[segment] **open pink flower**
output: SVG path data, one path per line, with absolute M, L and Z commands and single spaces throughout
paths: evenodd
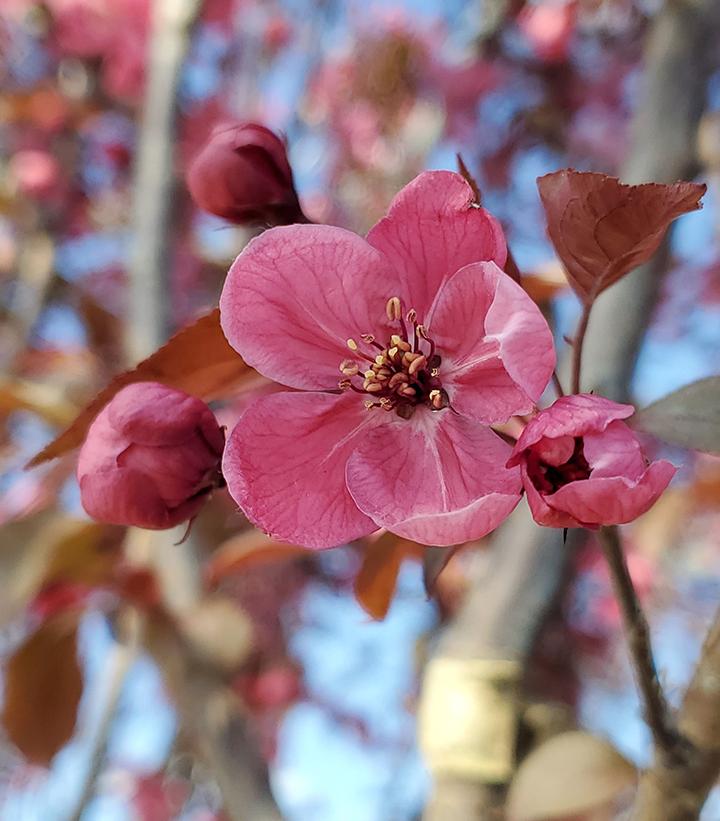
M 595 395 L 581 394 L 561 398 L 530 421 L 517 442 L 507 466 L 520 466 L 529 504 L 535 521 L 542 525 L 554 527 L 594 527 L 632 521 L 651 507 L 672 479 L 676 469 L 669 462 L 661 460 L 648 465 L 636 435 L 622 420 L 634 414 L 634 408 Z
M 507 254 L 499 223 L 473 201 L 472 191 L 462 177 L 451 172 L 426 172 L 397 194 L 388 213 L 365 238 L 331 226 L 298 225 L 272 229 L 251 242 L 231 267 L 220 302 L 222 327 L 231 345 L 262 374 L 300 392 L 282 392 L 257 400 L 245 411 L 228 442 L 222 466 L 230 492 L 249 518 L 276 538 L 316 548 L 333 547 L 383 527 L 424 544 L 449 545 L 481 537 L 499 524 L 519 501 L 520 472 L 504 468 L 511 448 L 486 426 L 532 410 L 554 367 L 552 337 L 544 318 L 522 289 L 500 270 Z
M 172 527 L 195 516 L 206 501 L 211 490 L 219 485 L 219 468 L 225 437 L 209 407 L 202 400 L 155 382 L 141 382 L 127 386 L 117 393 L 93 421 L 79 455 L 77 473 L 83 506 L 89 515 L 102 522 L 156 529 Z

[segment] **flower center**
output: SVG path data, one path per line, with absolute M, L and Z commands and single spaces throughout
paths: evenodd
M 365 405 L 367 409 L 380 408 L 387 411 L 394 411 L 402 418 L 409 419 L 419 405 L 424 405 L 435 411 L 445 408 L 449 405 L 447 393 L 443 390 L 439 377 L 441 358 L 435 351 L 435 344 L 429 336 L 424 325 L 418 322 L 416 310 L 410 309 L 405 315 L 399 297 L 393 297 L 387 301 L 386 310 L 388 319 L 397 325 L 397 333 L 392 334 L 385 345 L 379 343 L 371 333 L 363 334 L 361 338 L 366 347 L 365 351 L 354 339 L 348 339 L 347 344 L 354 356 L 341 362 L 340 371 L 346 377 L 339 382 L 340 390 L 351 390 L 367 395 Z
M 568 483 L 589 478 L 591 473 L 590 467 L 584 455 L 582 437 L 576 437 L 574 450 L 569 460 L 559 466 L 547 464 L 535 453 L 531 450 L 529 454 L 527 467 L 529 476 L 536 488 L 543 493 L 552 494 Z

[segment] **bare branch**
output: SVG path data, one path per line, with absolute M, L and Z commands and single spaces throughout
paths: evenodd
M 618 528 L 612 526 L 600 528 L 599 538 L 609 569 L 615 595 L 620 605 L 626 635 L 637 680 L 645 708 L 645 718 L 650 728 L 656 747 L 666 755 L 672 756 L 678 743 L 678 735 L 670 717 L 669 709 L 659 681 L 651 644 L 649 627 L 636 592 L 626 563 Z

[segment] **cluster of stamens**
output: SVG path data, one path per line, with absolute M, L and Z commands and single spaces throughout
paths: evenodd
M 435 344 L 428 336 L 426 328 L 417 321 L 417 312 L 411 308 L 404 317 L 401 301 L 398 297 L 393 297 L 387 301 L 386 310 L 388 319 L 398 325 L 398 333 L 392 334 L 387 344 L 383 346 L 371 333 L 363 334 L 360 338 L 369 350 L 363 350 L 355 339 L 347 339 L 347 345 L 354 357 L 343 361 L 340 365 L 340 371 L 346 377 L 339 382 L 340 390 L 352 390 L 367 395 L 365 405 L 367 409 L 378 408 L 395 412 L 403 418 L 409 418 L 419 405 L 426 405 L 432 410 L 440 410 L 448 406 L 448 399 L 439 379 L 440 357 L 435 351 Z M 361 385 L 352 380 L 356 377 L 362 377 Z

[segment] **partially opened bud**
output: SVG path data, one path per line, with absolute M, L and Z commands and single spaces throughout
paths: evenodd
M 187 183 L 192 196 L 198 206 L 211 213 L 233 222 L 241 224 L 259 222 L 275 225 L 307 222 L 299 203 L 284 143 L 278 136 L 264 126 L 253 123 L 217 127 L 190 166 L 187 176 Z
M 633 415 L 634 407 L 617 403 L 589 393 L 560 397 L 554 404 L 538 413 L 525 427 L 507 464 L 510 468 L 519 465 L 530 508 L 536 522 L 544 526 L 596 528 L 601 525 L 620 524 L 632 521 L 650 508 L 666 488 L 676 471 L 673 465 L 663 459 L 649 463 L 633 430 L 621 420 Z
M 88 514 L 99 521 L 155 529 L 170 528 L 196 515 L 212 490 L 222 483 L 219 465 L 224 445 L 224 434 L 208 406 L 199 399 L 158 383 L 142 382 L 127 386 L 116 395 L 94 420 L 80 452 L 77 472 L 83 506 Z

